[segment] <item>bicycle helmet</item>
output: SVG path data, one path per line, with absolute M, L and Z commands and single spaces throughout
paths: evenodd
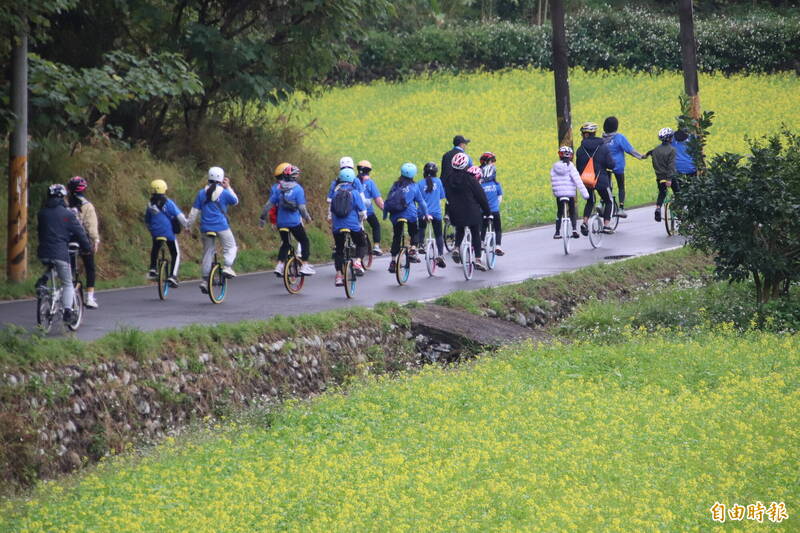
M 151 192 L 154 194 L 166 194 L 168 187 L 166 181 L 159 179 L 151 181 L 150 186 Z
M 412 163 L 404 163 L 401 167 L 400 172 L 401 170 L 401 176 L 407 178 L 412 179 L 416 176 L 417 170 L 417 166 Z
M 468 172 L 474 176 L 477 180 L 481 180 L 482 176 L 482 171 L 480 167 L 478 166 L 473 165 L 467 169 Z
M 453 155 L 451 162 L 452 167 L 457 170 L 461 170 L 466 169 L 469 163 L 469 157 L 464 152 L 460 152 Z
M 560 158 L 565 158 L 572 159 L 574 152 L 572 148 L 568 146 L 563 146 L 558 149 L 558 154 Z
M 496 162 L 496 157 L 494 153 L 490 152 L 486 152 L 481 155 L 480 160 L 481 165 L 483 165 L 489 162 Z
M 340 170 L 338 177 L 338 181 L 346 183 L 352 183 L 356 177 L 355 173 L 352 168 L 344 168 Z
M 346 156 L 345 156 L 340 159 L 340 164 L 339 162 L 340 169 L 347 168 L 353 169 L 355 166 L 352 157 Z
M 672 139 L 674 133 L 672 129 L 668 127 L 666 127 L 659 130 L 658 134 L 658 138 L 662 141 L 668 141 Z
M 283 174 L 285 168 L 291 165 L 287 162 L 284 162 L 277 165 L 274 170 L 274 177 L 276 178 L 280 178 Z
M 67 184 L 67 188 L 70 193 L 80 193 L 86 190 L 88 186 L 88 182 L 83 178 L 79 176 L 74 176 L 69 180 Z
M 63 198 L 67 196 L 67 189 L 61 184 L 53 184 L 48 187 L 48 198 Z
M 582 133 L 596 133 L 598 128 L 598 124 L 591 122 L 586 122 L 581 126 L 580 131 Z
M 284 169 L 281 178 L 284 181 L 296 181 L 299 177 L 301 172 L 299 168 L 293 165 L 287 165 Z
M 423 173 L 424 177 L 435 177 L 438 173 L 438 166 L 433 162 L 429 162 L 424 165 Z
M 224 176 L 224 170 L 220 167 L 211 167 L 208 172 L 208 180 L 212 182 L 222 183 Z
M 362 160 L 358 162 L 357 167 L 358 170 L 372 170 L 372 164 L 367 160 Z

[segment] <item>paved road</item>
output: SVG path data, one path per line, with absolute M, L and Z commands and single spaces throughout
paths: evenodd
M 349 306 L 371 306 L 378 302 L 391 300 L 401 302 L 431 299 L 457 290 L 472 289 L 518 282 L 526 279 L 547 276 L 610 260 L 611 256 L 648 254 L 680 246 L 683 239 L 666 236 L 663 224 L 656 224 L 652 218 L 652 206 L 629 211 L 629 218 L 621 222 L 616 234 L 606 237 L 601 248 L 592 250 L 588 238 L 573 239 L 570 256 L 564 256 L 561 242 L 552 239 L 553 225 L 512 232 L 505 235 L 503 247 L 508 253 L 498 258 L 496 270 L 488 272 L 476 272 L 471 281 L 465 281 L 459 266 L 448 260 L 447 268 L 438 270 L 435 277 L 429 278 L 423 263 L 413 265 L 408 285 L 401 287 L 387 271 L 389 257 L 377 257 L 370 272 L 359 279 L 356 298 L 347 300 L 343 288 L 333 285 L 334 268 L 332 264 L 317 267 L 317 275 L 307 279 L 301 295 L 291 295 L 286 292 L 280 279 L 270 272 L 241 275 L 229 282 L 227 299 L 220 305 L 215 305 L 198 290 L 199 282 L 184 282 L 179 289 L 171 290 L 167 301 L 159 301 L 155 286 L 103 291 L 98 293 L 99 310 L 86 310 L 77 338 L 88 340 L 98 338 L 120 326 L 126 326 L 149 330 L 183 326 L 194 323 L 210 324 L 267 318 L 278 314 L 289 315 L 308 313 Z M 35 327 L 35 303 L 31 300 L 0 303 L 0 324 L 12 323 L 28 328 Z

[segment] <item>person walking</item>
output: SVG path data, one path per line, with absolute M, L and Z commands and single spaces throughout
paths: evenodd
M 468 164 L 467 168 L 473 165 L 472 160 L 466 153 L 466 148 L 470 140 L 461 135 L 456 135 L 453 139 L 453 148 L 444 154 L 443 155 L 441 163 L 441 175 L 440 179 L 445 182 L 453 170 L 452 163 L 453 156 L 458 153 L 464 153 L 467 157 Z
M 644 159 L 643 155 L 636 151 L 628 140 L 623 134 L 618 132 L 619 122 L 617 117 L 611 116 L 605 119 L 603 126 L 604 131 L 603 136 L 603 140 L 607 144 L 609 152 L 614 162 L 613 172 L 616 179 L 618 190 L 619 209 L 617 213 L 620 218 L 628 218 L 624 208 L 626 195 L 625 186 L 625 154 L 627 153 L 640 160 Z
M 454 262 L 460 263 L 462 259 L 459 252 L 460 245 L 463 240 L 466 226 L 470 229 L 475 256 L 475 267 L 482 271 L 487 269 L 481 260 L 482 248 L 480 232 L 483 221 L 483 217 L 491 214 L 489 204 L 485 193 L 479 182 L 466 169 L 470 166 L 467 153 L 454 154 L 451 163 L 452 171 L 444 184 L 448 207 L 447 214 L 451 223 L 456 229 L 456 247 L 452 255 Z

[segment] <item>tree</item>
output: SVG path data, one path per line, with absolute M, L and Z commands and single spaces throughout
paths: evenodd
M 751 154 L 746 157 L 738 154 L 726 153 L 716 155 L 703 173 L 685 183 L 675 202 L 681 221 L 681 233 L 685 235 L 692 246 L 715 255 L 716 274 L 723 279 L 738 281 L 753 277 L 757 301 L 760 305 L 788 293 L 790 283 L 800 280 L 800 163 L 800 136 L 786 129 L 779 134 L 758 140 L 749 140 Z

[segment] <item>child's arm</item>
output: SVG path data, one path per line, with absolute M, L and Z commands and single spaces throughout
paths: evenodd
M 497 192 L 498 198 L 498 205 L 502 203 L 503 197 L 503 190 L 501 184 L 498 182 L 496 182 L 498 190 Z
M 622 138 L 622 143 L 623 150 L 627 153 L 640 160 L 644 158 L 644 156 L 634 149 L 628 139 L 620 134 L 619 134 Z
M 570 177 L 573 182 L 581 193 L 582 197 L 586 200 L 590 199 L 588 191 L 580 177 L 574 164 L 570 163 L 570 171 L 569 169 Z
M 421 207 L 421 211 L 423 212 L 423 217 L 427 218 L 429 214 L 428 212 L 427 205 L 420 189 L 418 186 L 414 186 L 414 201 L 416 201 L 417 205 Z

